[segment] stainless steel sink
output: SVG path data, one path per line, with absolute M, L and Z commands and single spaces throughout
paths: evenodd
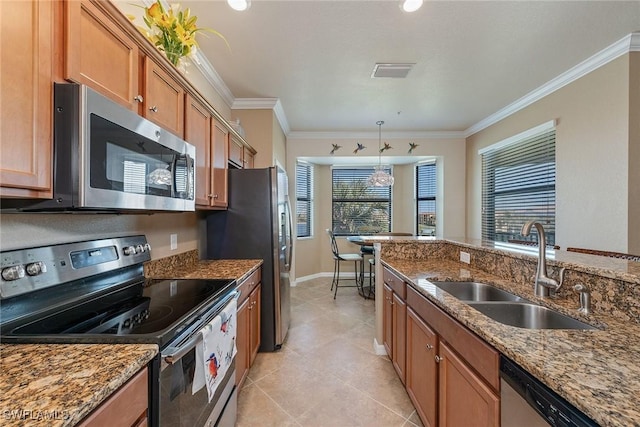
M 443 290 L 462 301 L 526 301 L 526 300 L 513 294 L 490 285 L 476 282 L 458 282 L 444 281 L 442 282 L 433 282 L 435 286 Z
M 504 324 L 516 327 L 530 329 L 598 329 L 590 325 L 562 314 L 546 307 L 537 305 L 529 302 L 485 302 L 467 302 L 468 305 L 479 311 L 492 319 Z

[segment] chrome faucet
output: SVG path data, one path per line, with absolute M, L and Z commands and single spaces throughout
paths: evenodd
M 524 236 L 529 236 L 532 226 L 535 226 L 538 233 L 539 254 L 534 286 L 534 294 L 539 297 L 550 297 L 550 291 L 556 292 L 563 285 L 565 268 L 561 268 L 558 281 L 547 276 L 546 253 L 546 238 L 543 226 L 537 221 L 527 221 L 522 227 L 521 234 Z

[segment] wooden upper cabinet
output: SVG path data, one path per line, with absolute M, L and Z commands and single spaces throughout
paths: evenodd
M 184 134 L 184 102 L 185 92 L 182 86 L 149 57 L 145 57 L 144 61 L 145 73 L 144 96 L 144 111 L 143 116 L 154 122 L 165 129 L 177 135 L 182 138 Z
M 134 111 L 138 112 L 138 104 L 141 100 L 139 88 L 139 48 L 135 41 L 119 27 L 115 23 L 108 15 L 88 0 L 64 1 L 65 9 L 65 78 L 71 81 L 88 85 L 115 101 Z
M 253 152 L 247 147 L 245 146 L 243 149 L 243 167 L 246 168 L 254 168 L 254 164 L 255 156 Z
M 0 58 L 2 65 L 2 76 L 0 88 L 0 149 L 2 153 L 0 157 L 0 195 L 5 196 L 51 198 L 52 168 L 52 109 L 53 103 L 52 86 L 54 23 L 54 3 L 48 0 L 41 1 L 16 1 L 10 2 L 0 1 Z
M 243 161 L 244 149 L 243 144 L 234 137 L 230 135 L 228 146 L 229 144 L 229 150 L 228 157 L 228 161 L 239 168 L 243 168 Z
M 228 179 L 228 157 L 229 159 L 228 145 L 229 135 L 227 130 L 219 123 L 214 120 L 212 122 L 213 135 L 212 146 L 212 155 L 211 162 L 213 170 L 211 188 L 211 207 L 226 208 L 228 205 L 228 191 L 227 187 Z
M 196 169 L 195 173 L 196 177 L 196 188 L 195 201 L 197 205 L 203 205 L 208 206 L 210 202 L 209 194 L 211 193 L 211 175 L 212 171 L 211 166 L 211 125 L 212 117 L 208 109 L 190 95 L 186 95 L 185 118 L 185 140 L 196 147 Z

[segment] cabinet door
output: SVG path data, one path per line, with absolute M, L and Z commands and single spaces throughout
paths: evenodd
M 439 352 L 440 359 L 439 372 L 439 425 L 452 427 L 468 425 L 492 427 L 498 427 L 500 423 L 500 398 L 486 385 L 482 379 L 469 368 L 465 362 L 444 343 L 440 341 Z
M 435 427 L 437 418 L 438 380 L 438 366 L 435 358 L 438 347 L 438 337 L 435 332 L 426 325 L 412 309 L 407 308 L 407 323 L 406 348 L 407 353 L 406 376 L 406 386 L 407 392 L 415 407 L 417 412 L 425 427 Z
M 185 140 L 195 146 L 196 150 L 196 187 L 195 200 L 196 204 L 201 205 L 209 206 L 211 200 L 208 196 L 211 192 L 211 154 L 210 150 L 211 144 L 211 114 L 204 106 L 189 95 L 186 96 L 185 121 Z
M 239 168 L 243 168 L 243 158 L 244 148 L 242 144 L 232 136 L 229 139 L 229 149 L 228 153 L 229 159 L 228 157 L 228 161 Z
M 143 116 L 154 122 L 160 126 L 182 138 L 183 136 L 184 104 L 184 91 L 181 85 L 177 82 L 149 57 L 145 57 L 144 63 L 145 67 L 144 108 L 144 112 Z
M 397 294 L 393 293 L 392 316 L 392 324 L 393 328 L 392 335 L 392 361 L 395 369 L 403 384 L 405 384 L 406 349 L 406 313 L 407 309 L 406 304 Z
M 212 190 L 210 194 L 211 202 L 211 206 L 225 208 L 229 205 L 227 197 L 228 191 L 227 187 L 228 171 L 228 140 L 229 138 L 228 131 L 217 122 L 212 121 L 213 125 L 212 155 L 211 162 L 213 170 L 211 186 Z
M 100 92 L 106 96 L 132 110 L 138 111 L 139 90 L 138 47 L 134 40 L 118 27 L 108 16 L 89 0 L 75 1 L 64 1 L 66 14 L 65 27 L 65 78 L 75 82 L 85 84 Z
M 246 298 L 242 304 L 238 307 L 237 314 L 237 324 L 236 345 L 237 349 L 236 360 L 236 386 L 240 386 L 244 382 L 249 370 L 249 357 L 250 353 L 249 348 L 249 333 L 250 335 L 249 326 L 250 322 L 249 317 L 250 298 Z
M 21 1 L 5 2 L 0 0 L 0 59 L 2 64 L 2 75 L 0 87 L 0 149 L 2 153 L 0 160 L 0 196 L 19 196 L 44 198 L 51 197 L 52 167 L 52 114 L 53 99 L 52 95 L 53 35 L 53 2 L 47 0 L 25 2 Z
M 249 367 L 253 364 L 259 348 L 261 340 L 260 333 L 261 300 L 261 284 L 258 284 L 251 295 L 250 318 L 250 351 Z
M 243 147 L 243 167 L 246 168 L 254 168 L 254 154 L 247 147 Z
M 392 360 L 393 356 L 393 347 L 392 340 L 393 328 L 392 317 L 393 293 L 390 287 L 385 282 L 383 285 L 383 306 L 382 310 L 383 318 L 383 344 L 388 355 Z

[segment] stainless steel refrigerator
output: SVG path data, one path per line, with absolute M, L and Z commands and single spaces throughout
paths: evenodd
M 207 217 L 207 258 L 212 259 L 263 259 L 261 310 L 261 340 L 260 351 L 274 351 L 280 348 L 286 336 L 290 322 L 290 283 L 289 279 L 292 250 L 291 214 L 288 193 L 288 181 L 285 171 L 277 166 L 264 169 L 230 169 L 228 179 L 228 210 L 210 213 Z

